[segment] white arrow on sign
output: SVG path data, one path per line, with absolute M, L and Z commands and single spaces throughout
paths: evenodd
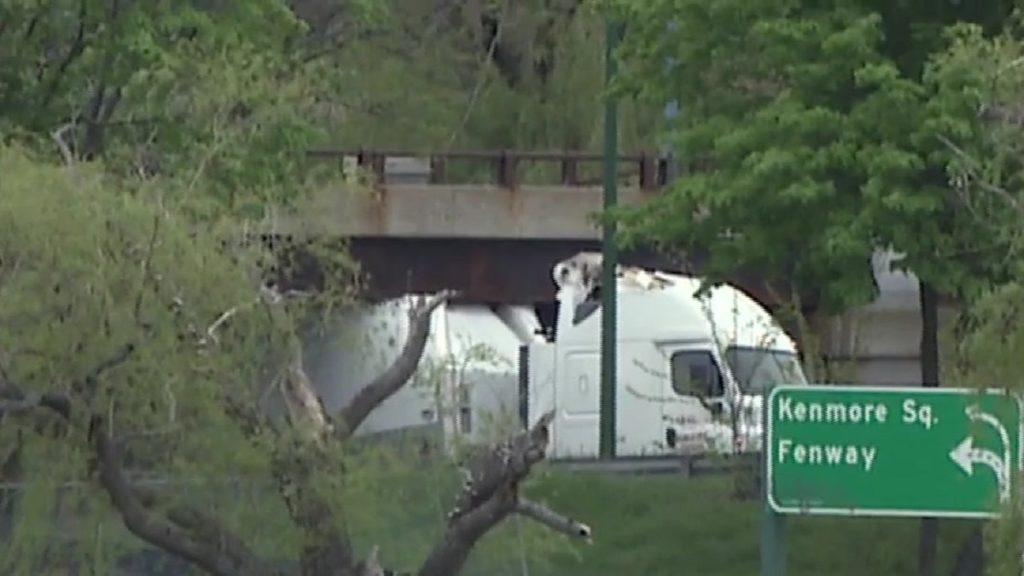
M 1005 503 L 1010 498 L 1010 490 L 1008 469 L 999 456 L 990 450 L 974 448 L 972 436 L 967 436 L 961 443 L 950 452 L 950 458 L 969 476 L 973 476 L 974 464 L 981 464 L 989 467 L 996 475 L 999 488 L 1000 500 Z
M 982 411 L 979 406 L 975 404 L 966 408 L 966 415 L 973 421 L 982 421 L 995 429 L 999 434 L 1003 448 L 1003 461 L 1005 466 L 1009 467 L 1010 463 L 1010 439 L 1007 431 L 1000 421 L 996 417 Z

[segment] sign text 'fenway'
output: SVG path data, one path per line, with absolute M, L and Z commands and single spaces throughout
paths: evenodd
M 780 386 L 772 390 L 768 400 L 767 445 L 767 493 L 771 507 L 778 513 L 813 513 L 846 515 L 995 517 L 1015 486 L 1022 461 L 1021 407 L 1017 397 L 1004 392 L 912 387 L 904 388 L 816 385 L 812 386 Z

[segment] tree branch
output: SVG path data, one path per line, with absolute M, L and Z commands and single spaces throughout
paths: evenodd
M 456 295 L 456 291 L 446 290 L 432 297 L 420 301 L 409 311 L 409 335 L 402 350 L 390 367 L 359 391 L 346 407 L 339 411 L 335 419 L 335 435 L 341 438 L 350 436 L 375 408 L 403 387 L 414 373 L 422 356 L 429 336 L 431 314 L 442 304 Z
M 150 510 L 159 503 L 156 493 L 143 488 L 130 486 L 124 474 L 117 444 L 106 432 L 106 423 L 100 415 L 94 415 L 89 423 L 91 438 L 98 462 L 100 483 L 107 492 L 126 526 L 132 533 L 145 541 L 193 563 L 216 576 L 278 576 L 277 572 L 270 569 L 238 538 L 215 520 L 199 511 L 183 505 L 172 505 L 168 510 L 166 518 Z M 41 408 L 46 408 L 58 414 L 66 421 L 71 421 L 72 401 L 67 395 L 56 393 L 23 393 L 10 382 L 0 397 L 0 416 Z M 72 385 L 73 390 L 90 394 L 94 392 L 99 378 L 106 372 L 128 360 L 137 348 L 130 343 L 121 347 L 110 357 L 100 362 L 82 378 Z
M 979 177 L 974 168 L 965 168 L 966 172 L 970 175 L 974 182 L 984 190 L 998 197 L 1002 200 L 1012 209 L 1019 214 L 1024 215 L 1024 206 L 1008 191 L 1000 187 L 985 181 Z M 966 163 L 974 167 L 978 167 L 978 162 L 963 150 L 946 137 L 940 134 L 937 137 L 952 153 Z
M 278 448 L 272 459 L 272 467 L 278 491 L 286 505 L 290 516 L 297 527 L 303 532 L 304 540 L 300 559 L 301 575 L 306 576 L 320 576 L 337 574 L 348 575 L 354 573 L 356 564 L 353 547 L 345 527 L 345 518 L 337 518 L 332 509 L 311 487 L 318 464 L 324 453 L 303 442 L 298 442 L 293 446 L 285 445 Z
M 302 367 L 301 349 L 297 347 L 291 353 L 289 364 L 270 387 L 280 390 L 286 405 L 288 424 L 304 433 L 298 438 L 290 438 L 285 435 L 275 435 L 278 442 L 290 440 L 276 445 L 271 455 L 271 471 L 278 492 L 285 504 L 292 521 L 305 536 L 299 564 L 303 576 L 320 576 L 338 574 L 351 575 L 355 569 L 355 557 L 350 538 L 331 507 L 310 487 L 326 453 L 324 440 L 330 439 L 330 420 Z M 243 397 L 226 396 L 223 400 L 226 414 L 236 421 L 247 438 L 256 441 L 263 430 L 279 431 L 270 418 L 261 411 L 258 400 L 253 406 Z M 285 298 L 273 290 L 262 288 L 259 295 L 252 300 L 226 310 L 198 337 L 199 347 L 218 342 L 217 331 L 230 319 L 245 309 L 262 302 L 270 315 L 270 306 L 281 302 Z
M 75 122 L 68 122 L 51 132 L 51 138 L 57 146 L 62 158 L 66 165 L 74 164 L 75 156 L 65 137 L 68 132 L 76 127 Z
M 91 159 L 100 153 L 104 145 L 103 138 L 105 123 L 111 116 L 122 96 L 122 91 L 118 87 L 108 94 L 108 84 L 115 60 L 114 44 L 111 40 L 106 48 L 100 67 L 99 76 L 84 115 L 85 123 L 85 131 L 81 143 L 82 158 Z M 107 10 L 107 32 L 112 36 L 120 33 L 121 0 L 111 0 Z
M 201 541 L 211 544 L 216 544 L 221 551 L 231 557 L 242 573 L 254 576 L 275 576 L 278 572 L 263 567 L 263 563 L 242 540 L 237 537 L 215 519 L 193 508 L 174 504 L 167 511 L 168 519 L 182 528 L 191 532 L 194 537 Z M 132 489 L 144 506 L 151 509 L 159 505 L 159 499 L 154 491 L 136 486 Z
M 88 373 L 82 378 L 73 383 L 71 388 L 74 394 L 84 394 L 88 397 L 94 393 L 97 386 L 99 378 L 106 372 L 124 363 L 134 354 L 136 347 L 134 343 L 127 343 L 119 348 L 112 356 L 100 362 Z
M 93 437 L 93 444 L 98 458 L 100 482 L 119 512 L 126 527 L 140 539 L 189 561 L 215 576 L 247 576 L 274 573 L 263 568 L 260 561 L 238 540 L 200 514 L 183 508 L 173 509 L 169 515 L 198 530 L 193 538 L 182 527 L 155 514 L 146 508 L 139 496 L 129 485 L 122 470 L 116 441 L 103 432 L 106 427 L 101 417 L 95 416 L 89 427 L 96 431 Z
M 520 497 L 516 510 L 519 514 L 530 518 L 556 531 L 575 538 L 582 538 L 591 544 L 591 528 L 587 525 L 557 512 L 539 503 Z
M 301 351 L 295 353 L 295 357 L 287 369 L 282 379 L 282 396 L 286 405 L 288 419 L 291 426 L 301 432 L 306 439 L 311 441 L 321 448 L 331 436 L 332 425 L 324 406 L 309 380 L 301 363 Z
M 506 440 L 495 446 L 480 450 L 472 456 L 464 469 L 465 479 L 462 490 L 457 498 L 455 507 L 449 515 L 449 524 L 456 522 L 460 516 L 470 511 L 482 502 L 492 497 L 505 485 L 520 481 L 527 476 L 532 465 L 544 459 L 548 438 L 548 427 L 554 416 L 553 410 L 542 416 L 531 430 L 522 432 Z
M 464 565 L 476 543 L 489 531 L 497 525 L 516 509 L 516 498 L 511 489 L 505 489 L 472 510 L 459 516 L 457 521 L 449 525 L 444 534 L 441 542 L 437 544 L 418 571 L 418 576 L 450 576 L 459 572 Z
M 70 421 L 72 413 L 72 401 L 70 397 L 62 393 L 46 392 L 41 393 L 31 392 L 23 392 L 10 378 L 3 369 L 5 385 L 0 391 L 0 418 L 8 414 L 17 414 L 41 408 L 46 408 L 56 413 L 65 419 Z M 70 388 L 76 393 L 92 393 L 96 387 L 97 381 L 104 373 L 127 361 L 136 350 L 134 343 L 128 343 L 117 350 L 114 354 L 100 362 L 83 377 L 75 381 Z
M 476 454 L 468 464 L 465 483 L 457 499 L 455 507 L 449 516 L 447 528 L 441 542 L 435 547 L 418 572 L 419 576 L 449 576 L 457 573 L 465 563 L 473 547 L 483 536 L 511 513 L 518 512 L 560 532 L 589 540 L 591 532 L 589 527 L 536 503 L 518 498 L 518 486 L 529 474 L 533 465 L 544 459 L 549 436 L 548 428 L 554 416 L 553 411 L 543 415 L 532 428 Z

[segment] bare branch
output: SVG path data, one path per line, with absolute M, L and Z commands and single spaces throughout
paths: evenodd
M 231 308 L 224 312 L 207 328 L 206 332 L 207 338 L 215 344 L 219 344 L 219 341 L 216 335 L 216 331 L 228 320 L 237 314 L 239 310 L 237 306 Z M 199 343 L 205 344 L 206 340 L 204 339 Z
M 301 430 L 308 439 L 320 446 L 332 435 L 332 425 L 321 400 L 315 391 L 301 364 L 301 352 L 296 352 L 292 362 L 289 366 L 282 380 L 281 391 L 287 410 L 289 420 L 292 426 Z
M 65 138 L 67 133 L 76 127 L 75 122 L 68 122 L 51 132 L 51 137 L 57 146 L 65 163 L 70 166 L 75 162 L 75 156 Z
M 542 416 L 531 430 L 522 432 L 489 449 L 482 450 L 473 456 L 465 469 L 466 476 L 463 488 L 449 517 L 449 524 L 454 523 L 459 517 L 493 496 L 502 486 L 512 482 L 517 482 L 527 476 L 531 466 L 544 458 L 549 434 L 548 427 L 555 413 L 551 411 Z
M 592 530 L 588 525 L 561 514 L 539 503 L 521 497 L 515 511 L 520 514 L 547 526 L 553 530 L 575 538 L 581 538 L 592 544 L 591 534 Z
M 473 510 L 459 517 L 458 521 L 447 528 L 441 542 L 437 544 L 418 572 L 418 576 L 448 576 L 458 573 L 464 565 L 474 545 L 490 530 L 515 511 L 516 505 L 515 496 L 511 490 L 505 489 Z
M 532 466 L 544 458 L 549 436 L 548 428 L 554 416 L 554 412 L 547 412 L 529 431 L 525 431 L 477 455 L 469 465 L 466 481 L 457 499 L 456 507 L 449 516 L 448 525 L 442 540 L 433 550 L 418 572 L 419 576 L 447 576 L 458 573 L 476 542 L 511 513 L 519 512 L 562 532 L 567 530 L 576 536 L 590 537 L 590 528 L 530 501 L 520 501 L 517 487 L 529 474 Z
M 422 356 L 429 336 L 431 315 L 443 303 L 454 297 L 457 293 L 451 290 L 445 290 L 434 296 L 420 301 L 409 311 L 409 335 L 402 350 L 391 366 L 356 394 L 349 404 L 340 411 L 335 419 L 335 434 L 342 438 L 352 434 L 374 409 L 404 386 L 414 373 Z
M 972 167 L 966 170 L 976 184 L 983 189 L 997 196 L 1001 199 L 1011 208 L 1020 214 L 1024 215 L 1024 206 L 1014 196 L 1004 189 L 981 179 Z M 959 158 L 972 166 L 977 166 L 978 162 L 963 150 L 943 135 L 938 135 L 937 138 L 952 152 Z

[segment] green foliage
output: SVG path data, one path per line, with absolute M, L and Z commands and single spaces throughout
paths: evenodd
M 126 442 L 124 449 L 132 471 L 157 475 L 175 487 L 160 489 L 164 507 L 182 501 L 205 509 L 270 558 L 294 557 L 303 540 L 271 484 L 271 462 L 295 438 L 247 437 L 225 411 L 235 403 L 260 407 L 298 338 L 352 302 L 360 288 L 358 268 L 341 241 L 296 242 L 273 252 L 251 244 L 252 225 L 283 205 L 303 210 L 302 193 L 323 186 L 336 167 L 307 161 L 307 149 L 327 143 L 359 147 L 596 148 L 599 143 L 603 68 L 601 19 L 570 2 L 481 2 L 475 15 L 445 2 L 348 2 L 331 16 L 316 2 L 132 2 L 0 0 L 0 363 L 3 380 L 25 391 L 72 393 L 76 408 L 70 426 L 49 416 L 8 418 L 0 428 L 0 463 L 16 454 L 21 465 L 12 532 L 2 545 L 0 573 L 35 574 L 80 560 L 102 574 L 122 552 L 143 547 L 126 531 L 96 481 L 87 417 L 100 413 Z M 428 482 L 415 459 L 379 446 L 372 450 L 326 450 L 307 488 L 355 532 L 362 552 L 375 543 L 399 566 L 412 568 L 438 536 L 457 480 L 449 467 L 434 462 Z M 519 554 L 539 563 L 560 542 L 540 528 L 516 520 L 486 540 L 472 561 L 483 572 Z M 626 101 L 623 107 L 623 149 L 653 146 L 650 133 L 661 107 Z M 260 278 L 274 266 L 281 290 L 317 287 L 316 293 L 270 307 L 258 298 Z M 92 393 L 68 388 L 129 342 L 136 346 L 129 360 L 106 373 Z M 439 509 L 424 515 L 411 506 L 430 490 Z M 502 33 L 488 40 L 485 24 L 496 19 Z M 387 479 L 400 478 L 407 488 L 389 490 Z M 407 539 L 389 541 L 399 525 Z
M 952 155 L 939 136 L 948 128 L 976 122 L 976 109 L 970 110 L 964 97 L 980 77 L 956 77 L 952 65 L 943 65 L 942 21 L 911 34 L 902 23 L 917 17 L 912 8 L 877 11 L 868 3 L 736 2 L 617 2 L 630 31 L 623 45 L 624 73 L 619 89 L 656 99 L 677 98 L 686 104 L 680 122 L 671 128 L 671 140 L 694 170 L 663 196 L 639 208 L 620 211 L 626 242 L 652 241 L 671 248 L 707 255 L 709 280 L 720 281 L 743 269 L 757 270 L 772 279 L 792 279 L 798 288 L 819 290 L 827 310 L 837 311 L 872 299 L 874 292 L 868 263 L 874 248 L 889 246 L 907 255 L 901 264 L 944 291 L 958 291 L 975 276 L 993 277 L 998 268 L 979 247 L 990 241 L 987 229 L 961 210 L 948 186 L 947 171 Z M 1004 8 L 992 5 L 990 12 L 966 16 L 984 18 Z M 659 73 L 671 59 L 675 63 L 670 74 Z M 918 76 L 926 60 L 936 62 Z
M 831 5 L 807 11 L 791 4 L 762 2 L 683 2 L 672 30 L 652 24 L 666 13 L 668 3 L 629 4 L 628 29 L 623 51 L 624 87 L 654 98 L 676 97 L 687 105 L 679 123 L 672 130 L 672 142 L 687 161 L 709 167 L 679 179 L 667 193 L 638 209 L 622 211 L 625 241 L 653 241 L 670 248 L 707 252 L 709 280 L 723 280 L 746 266 L 768 275 L 769 280 L 792 279 L 799 288 L 819 287 L 827 304 L 837 309 L 867 300 L 873 291 L 867 267 L 873 247 L 871 229 L 860 220 L 861 192 L 875 166 L 900 164 L 899 150 L 864 131 L 864 120 L 897 96 L 872 84 L 885 77 L 885 62 L 879 52 L 879 18 Z M 654 74 L 670 57 L 677 62 L 671 74 Z
M 512 2 L 419 2 L 390 1 L 379 3 L 389 8 L 390 20 L 359 31 L 329 59 L 344 72 L 336 80 L 337 107 L 345 113 L 345 122 L 328 138 L 334 144 L 350 148 L 379 147 L 394 149 L 600 149 L 603 98 L 603 25 L 600 16 L 575 1 L 527 0 Z M 625 100 L 623 104 L 622 131 L 623 149 L 649 148 L 657 144 L 650 135 L 662 108 Z
M 660 102 L 677 97 L 684 105 L 680 121 L 669 129 L 671 140 L 693 170 L 658 198 L 642 206 L 618 211 L 626 242 L 649 242 L 705 258 L 710 282 L 726 279 L 741 271 L 758 272 L 772 280 L 793 280 L 795 292 L 819 289 L 827 312 L 838 311 L 869 300 L 874 292 L 867 263 L 874 249 L 889 247 L 906 256 L 899 264 L 941 292 L 958 295 L 968 308 L 957 330 L 954 382 L 1022 389 L 1018 366 L 1024 350 L 1020 336 L 1022 203 L 1020 105 L 1024 81 L 1019 21 L 1009 2 L 927 4 L 880 2 L 644 1 L 620 0 L 614 3 L 629 32 L 623 45 L 624 71 L 618 89 Z M 1020 573 L 1019 514 L 1015 504 L 1004 523 L 989 527 L 995 574 Z
M 1019 394 L 1024 391 L 1024 380 L 1020 372 L 1020 360 L 1024 355 L 1024 285 L 1019 280 L 980 291 L 958 318 L 959 329 L 951 344 L 952 360 L 950 370 L 951 379 L 965 386 L 980 388 L 1000 387 Z M 1002 518 L 986 527 L 987 574 L 994 576 L 1008 576 L 1021 573 L 1022 531 L 1024 518 L 1019 491 L 1014 491 L 1011 500 L 1004 507 Z
M 929 123 L 928 130 L 943 136 L 949 157 L 948 174 L 956 201 L 974 227 L 982 231 L 969 254 L 976 256 L 973 281 L 965 286 L 965 302 L 952 337 L 950 369 L 951 379 L 972 387 L 1004 387 L 1019 393 L 1024 390 L 1024 381 L 1020 374 L 1020 359 L 1024 354 L 1022 261 L 1020 256 L 1022 224 L 1021 136 L 1018 119 L 1020 96 L 1024 91 L 1024 71 L 1019 68 L 1024 47 L 1017 34 L 1018 22 L 1014 19 L 1007 33 L 986 39 L 980 27 L 963 25 L 951 29 L 951 48 L 933 62 L 925 74 L 939 95 L 929 104 L 942 112 L 931 115 L 947 121 Z M 1007 504 L 1003 519 L 987 527 L 988 573 L 999 576 L 1019 573 L 1021 565 L 1021 504 L 1016 493 L 1012 502 Z
M 91 166 L 60 167 L 39 162 L 18 149 L 2 148 L 0 152 L 0 195 L 5 199 L 0 205 L 0 353 L 5 381 L 27 392 L 69 393 L 73 398 L 73 423 L 65 428 L 19 426 L 15 430 L 26 438 L 22 447 L 23 483 L 40 492 L 20 502 L 15 531 L 27 530 L 42 539 L 50 536 L 32 527 L 34 522 L 59 519 L 29 504 L 51 492 L 55 484 L 90 481 L 88 421 L 90 413 L 105 414 L 112 428 L 129 439 L 127 449 L 138 469 L 158 470 L 169 478 L 206 478 L 266 469 L 266 455 L 253 450 L 224 414 L 226 398 L 256 398 L 252 385 L 261 368 L 269 336 L 288 329 L 255 314 L 239 315 L 210 335 L 204 332 L 223 312 L 253 301 L 251 278 L 259 261 L 241 252 L 230 255 L 219 246 L 228 230 L 215 228 L 200 234 L 170 206 L 162 206 L 113 185 L 111 179 Z M 129 343 L 137 347 L 133 356 L 97 382 L 94 390 L 74 390 L 69 384 L 83 379 L 95 366 Z M 62 515 L 102 497 L 92 490 L 62 498 Z
M 153 182 L 132 190 L 92 165 L 60 166 L 44 162 L 19 148 L 0 148 L 0 226 L 0 360 L 4 385 L 12 384 L 27 392 L 69 393 L 74 400 L 73 424 L 63 427 L 43 413 L 44 426 L 32 426 L 33 416 L 8 417 L 0 431 L 4 447 L 0 460 L 6 460 L 15 446 L 23 463 L 12 531 L 4 544 L 0 569 L 9 574 L 34 574 L 50 567 L 85 562 L 104 574 L 123 552 L 141 549 L 140 542 L 126 533 L 93 476 L 88 431 L 90 413 L 104 414 L 116 434 L 125 439 L 130 469 L 170 484 L 160 491 L 168 506 L 180 501 L 209 512 L 271 559 L 294 558 L 303 542 L 272 482 L 272 457 L 281 450 L 295 450 L 291 436 L 247 438 L 225 409 L 231 405 L 261 406 L 276 367 L 285 362 L 295 334 L 334 306 L 351 301 L 352 271 L 344 257 L 327 269 L 322 292 L 283 307 L 267 307 L 255 298 L 255 285 L 267 255 L 259 247 L 242 248 L 238 229 L 230 218 L 202 224 L 183 216 L 174 182 Z M 295 489 L 318 494 L 337 520 L 352 528 L 362 553 L 377 544 L 390 565 L 413 570 L 441 535 L 446 513 L 459 486 L 457 473 L 441 459 L 418 463 L 411 446 L 355 445 L 318 452 L 315 475 Z M 515 525 L 486 540 L 474 564 L 506 563 L 510 554 L 547 555 L 552 541 L 541 528 Z M 137 345 L 133 356 L 99 379 L 95 394 L 68 389 L 127 342 Z M 486 350 L 474 348 L 464 367 L 492 358 Z M 434 502 L 428 510 L 417 509 L 415 502 Z M 56 490 L 69 482 L 79 487 L 73 490 Z
M 322 80 L 325 63 L 298 64 L 302 52 L 291 48 L 305 28 L 281 0 L 261 0 L 212 8 L 208 3 L 113 3 L 88 0 L 81 2 L 25 3 L 6 0 L 0 6 L 0 19 L 6 23 L 0 34 L 0 123 L 42 149 L 53 150 L 52 133 L 78 158 L 103 157 L 108 170 L 125 177 L 171 177 L 190 183 L 176 193 L 192 197 L 193 209 L 207 216 L 224 207 L 252 216 L 261 216 L 268 202 L 288 203 L 315 175 L 305 161 L 306 150 L 325 135 L 322 130 L 329 127 L 316 104 L 330 87 Z

